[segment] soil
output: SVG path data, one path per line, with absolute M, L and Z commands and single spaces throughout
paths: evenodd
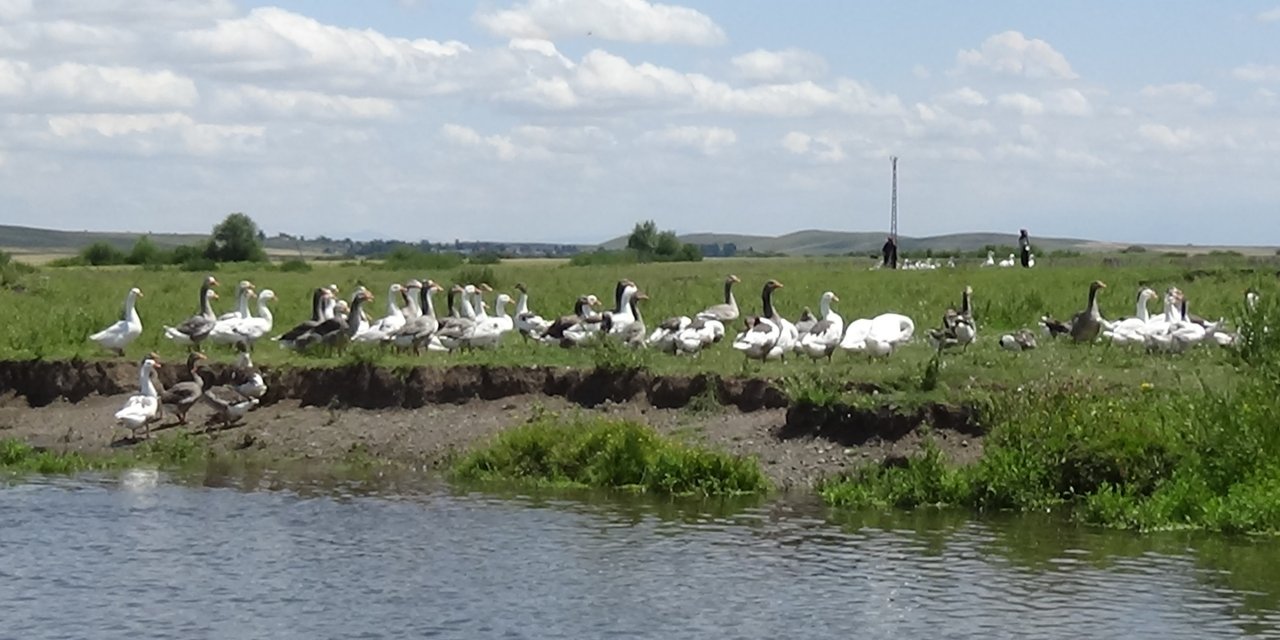
M 721 451 L 756 457 L 778 488 L 805 489 L 819 479 L 867 463 L 893 463 L 917 451 L 925 436 L 922 424 L 951 460 L 963 464 L 980 458 L 982 437 L 973 409 L 934 404 L 907 409 L 887 405 L 876 408 L 787 406 L 786 398 L 770 381 L 757 379 L 722 379 L 712 376 L 662 377 L 640 372 L 612 372 L 546 368 L 490 367 L 416 368 L 398 372 L 368 364 L 338 368 L 263 371 L 270 388 L 261 405 L 241 424 L 226 428 L 214 424 L 207 436 L 214 450 L 251 450 L 271 458 L 341 460 L 357 449 L 379 458 L 416 465 L 438 466 L 452 456 L 528 419 L 536 409 L 563 412 L 579 411 L 640 420 L 665 434 Z M 137 366 L 126 362 L 0 362 L 0 439 L 16 438 L 37 446 L 91 453 L 133 444 L 126 430 L 114 427 L 113 415 L 136 385 Z M 158 426 L 154 435 L 181 429 L 205 432 L 207 410 L 199 405 L 191 411 L 189 426 Z M 164 385 L 176 382 L 175 373 L 166 367 L 159 378 Z M 213 377 L 219 383 L 230 378 L 229 370 L 214 368 Z

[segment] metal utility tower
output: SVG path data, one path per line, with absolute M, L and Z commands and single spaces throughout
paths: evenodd
M 898 223 L 897 200 L 897 156 L 891 156 L 892 175 L 891 210 L 891 235 L 896 245 L 898 238 Z

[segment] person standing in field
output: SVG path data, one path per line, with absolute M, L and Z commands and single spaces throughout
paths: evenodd
M 883 262 L 882 266 L 894 269 L 897 269 L 898 260 L 897 255 L 897 247 L 893 237 L 889 236 L 882 248 L 883 256 Z
M 1021 229 L 1020 232 L 1019 242 L 1021 266 L 1028 269 L 1030 266 L 1031 246 L 1027 229 Z

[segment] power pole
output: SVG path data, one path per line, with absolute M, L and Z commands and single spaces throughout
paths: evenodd
M 891 156 L 892 178 L 891 207 L 891 235 L 896 245 L 898 241 L 898 223 L 897 200 L 897 156 Z

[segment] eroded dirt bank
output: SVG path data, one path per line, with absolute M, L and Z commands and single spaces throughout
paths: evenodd
M 713 376 L 656 376 L 643 372 L 612 372 L 536 367 L 419 367 L 400 371 L 364 364 L 334 368 L 263 370 L 270 388 L 261 405 L 242 425 L 209 434 L 213 447 L 223 450 L 251 450 L 270 456 L 341 460 L 354 449 L 395 461 L 436 465 L 446 458 L 528 418 L 535 409 L 592 412 L 640 420 L 665 433 L 725 451 L 757 457 L 779 487 L 805 487 L 817 479 L 862 463 L 889 460 L 915 452 L 922 438 L 919 426 L 932 425 L 933 437 L 955 462 L 969 462 L 981 454 L 978 417 L 971 408 L 932 404 L 913 408 L 789 407 L 784 393 L 767 379 L 723 379 Z M 93 452 L 124 444 L 124 431 L 112 428 L 112 414 L 136 387 L 137 365 L 125 362 L 0 362 L 0 438 L 19 438 L 38 446 Z M 200 406 L 192 412 L 192 427 L 162 427 L 158 432 L 204 427 L 205 410 Z M 178 379 L 172 367 L 160 370 L 160 381 L 167 386 Z M 219 383 L 228 379 L 231 370 L 213 365 L 213 376 Z

